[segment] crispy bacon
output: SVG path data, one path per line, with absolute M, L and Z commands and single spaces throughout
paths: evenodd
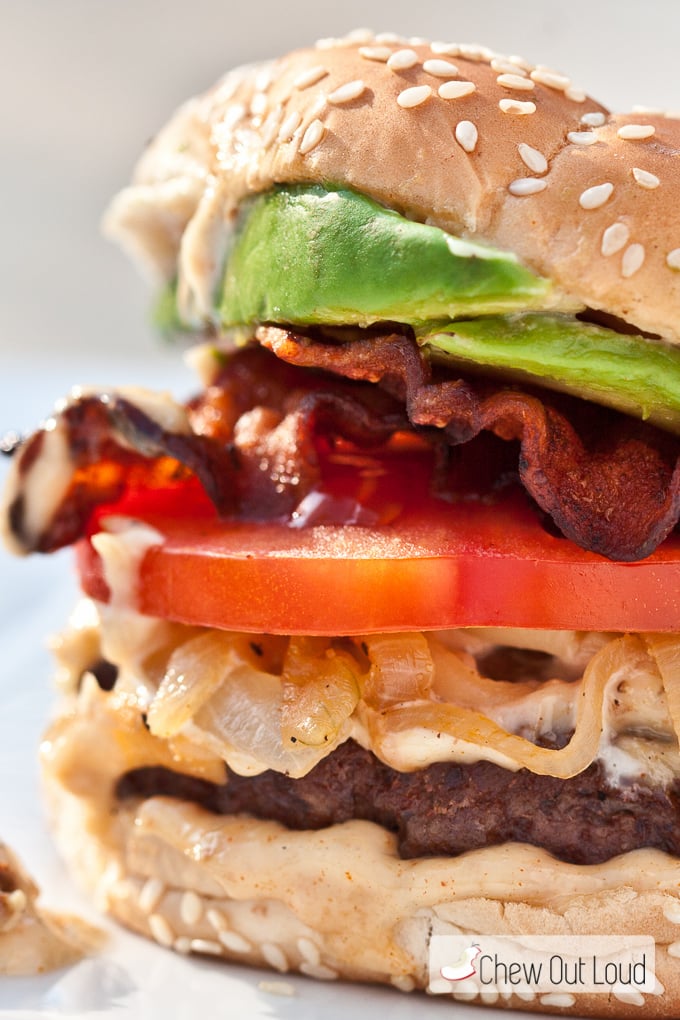
M 488 456 L 484 435 L 495 443 L 493 471 L 498 475 L 518 475 L 526 490 L 561 533 L 583 547 L 621 561 L 646 558 L 675 526 L 680 515 L 680 444 L 676 438 L 642 422 L 574 398 L 477 379 L 451 378 L 428 362 L 411 335 L 396 333 L 330 341 L 274 327 L 261 327 L 254 344 L 230 355 L 216 382 L 175 416 L 183 425 L 175 431 L 126 394 L 85 395 L 68 403 L 48 428 L 61 434 L 65 456 L 57 482 L 52 468 L 50 483 L 61 487 L 61 497 L 46 515 L 28 499 L 35 500 L 35 476 L 54 453 L 44 429 L 25 442 L 17 454 L 14 494 L 8 504 L 7 521 L 18 548 L 49 552 L 85 534 L 94 507 L 115 501 L 127 487 L 158 489 L 195 475 L 221 515 L 260 519 L 288 517 L 319 484 L 318 442 L 342 439 L 362 448 L 380 448 L 396 431 L 415 430 L 436 449 L 432 491 L 455 500 L 451 460 L 457 461 L 458 478 Z
M 680 515 L 680 445 L 677 439 L 645 423 L 576 399 L 548 393 L 537 394 L 489 382 L 470 383 L 459 379 L 433 381 L 430 365 L 411 337 L 395 334 L 355 341 L 350 344 L 328 344 L 276 327 L 261 327 L 256 337 L 264 346 L 289 363 L 377 383 L 404 400 L 409 420 L 416 426 L 437 426 L 452 445 L 468 442 L 487 429 L 505 440 L 517 440 L 520 444 L 519 469 L 521 481 L 536 503 L 550 516 L 561 533 L 583 547 L 616 560 L 633 561 L 647 557 L 674 528 Z
M 19 550 L 49 552 L 72 543 L 86 533 L 91 516 L 97 505 L 114 503 L 127 488 L 156 489 L 174 485 L 195 475 L 220 514 L 257 519 L 288 517 L 320 480 L 315 438 L 322 435 L 342 437 L 362 448 L 380 446 L 397 430 L 409 426 L 401 405 L 374 387 L 292 369 L 263 348 L 253 346 L 235 354 L 221 375 L 220 382 L 187 406 L 186 415 L 168 399 L 168 406 L 184 427 L 173 431 L 132 398 L 113 392 L 80 396 L 70 400 L 47 425 L 21 445 L 14 468 L 14 490 L 6 504 L 7 527 Z M 35 499 L 42 471 L 48 484 L 62 493 L 57 506 L 46 513 L 28 499 Z M 50 448 L 49 435 L 59 436 L 59 449 Z M 51 493 L 39 492 L 49 508 Z

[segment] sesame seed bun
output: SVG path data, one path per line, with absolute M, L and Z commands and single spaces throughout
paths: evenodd
M 46 744 L 45 773 L 47 798 L 60 849 L 76 876 L 97 898 L 99 905 L 127 926 L 182 954 L 192 952 L 327 980 L 344 979 L 385 983 L 405 992 L 428 988 L 428 948 L 431 934 L 494 935 L 652 935 L 656 942 L 656 993 L 558 995 L 474 996 L 466 989 L 453 997 L 522 1010 L 580 1016 L 669 1018 L 680 1011 L 678 860 L 660 851 L 639 850 L 589 868 L 562 863 L 543 850 L 515 843 L 471 852 L 454 859 L 440 857 L 401 860 L 394 835 L 368 821 L 352 821 L 315 831 L 292 831 L 277 823 L 243 816 L 216 816 L 193 804 L 162 797 L 120 802 L 113 796 L 122 750 L 128 741 L 124 720 L 116 720 L 104 695 L 91 692 L 57 722 Z
M 480 48 L 376 39 L 328 40 L 270 63 L 233 71 L 210 91 L 184 105 L 146 151 L 137 168 L 134 183 L 113 201 L 106 226 L 162 275 L 174 275 L 180 243 L 180 284 L 209 295 L 221 269 L 224 243 L 222 224 L 245 195 L 266 190 L 276 183 L 319 182 L 352 187 L 413 218 L 515 252 L 530 268 L 551 279 L 567 300 L 618 316 L 638 328 L 680 343 L 680 229 L 676 213 L 680 197 L 680 121 L 660 114 L 612 116 L 562 74 Z

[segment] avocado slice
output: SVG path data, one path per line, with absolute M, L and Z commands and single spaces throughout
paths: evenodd
M 244 203 L 238 219 L 234 241 L 227 262 L 219 310 L 222 326 L 261 322 L 365 326 L 378 321 L 397 321 L 406 324 L 550 306 L 551 283 L 527 270 L 513 254 L 453 237 L 439 228 L 412 221 L 354 191 L 302 185 L 281 187 L 259 195 Z
M 680 436 L 680 350 L 662 341 L 650 340 L 638 335 L 623 334 L 561 314 L 527 313 L 505 316 L 492 316 L 446 324 L 434 334 L 419 337 L 419 343 L 428 350 L 432 358 L 473 370 L 496 371 L 507 377 L 570 393 L 653 423 Z

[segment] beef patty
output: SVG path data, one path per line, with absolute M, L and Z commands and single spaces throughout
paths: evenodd
M 531 773 L 525 769 L 513 772 L 483 760 L 473 764 L 437 763 L 413 772 L 399 772 L 385 765 L 371 753 L 349 739 L 303 777 L 294 779 L 271 770 L 248 778 L 229 771 L 227 783 L 220 785 L 159 767 L 138 768 L 121 777 L 115 792 L 120 799 L 163 795 L 191 801 L 217 814 L 244 814 L 279 822 L 292 829 L 317 829 L 357 818 L 377 823 L 397 835 L 400 854 L 405 858 L 441 855 L 452 856 L 478 848 L 514 841 L 544 848 L 563 861 L 580 864 L 599 863 L 630 850 L 649 846 L 680 856 L 680 780 L 667 788 L 651 787 L 638 783 L 610 786 L 601 764 L 596 762 L 579 775 L 566 780 Z

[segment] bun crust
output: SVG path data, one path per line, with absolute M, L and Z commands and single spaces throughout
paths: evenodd
M 371 822 L 354 821 L 316 831 L 290 831 L 277 823 L 237 816 L 215 816 L 190 803 L 159 797 L 120 804 L 113 799 L 126 740 L 124 729 L 115 730 L 99 697 L 58 721 L 46 744 L 45 776 L 47 796 L 60 849 L 80 881 L 96 894 L 100 906 L 131 928 L 181 953 L 197 952 L 328 980 L 337 978 L 384 983 L 405 991 L 428 988 L 428 942 L 431 934 L 499 935 L 526 934 L 643 934 L 655 937 L 658 993 L 617 998 L 601 995 L 506 997 L 485 990 L 483 998 L 467 991 L 455 992 L 457 998 L 525 1010 L 597 1017 L 676 1017 L 680 1009 L 680 972 L 676 957 L 680 932 L 679 862 L 659 851 L 638 851 L 590 868 L 563 864 L 540 849 L 512 844 L 476 851 L 457 858 L 399 859 L 395 836 Z
M 680 120 L 644 114 L 615 117 L 557 73 L 469 47 L 451 47 L 443 54 L 441 45 L 338 41 L 334 45 L 298 51 L 271 64 L 236 70 L 203 96 L 186 104 L 146 151 L 137 169 L 134 186 L 117 197 L 107 219 L 109 229 L 167 273 L 173 271 L 181 239 L 180 275 L 188 287 L 201 291 L 200 273 L 219 271 L 225 242 L 217 237 L 241 198 L 280 183 L 319 182 L 352 187 L 413 218 L 514 251 L 533 270 L 550 278 L 573 306 L 586 305 L 620 317 L 640 328 L 680 343 Z

